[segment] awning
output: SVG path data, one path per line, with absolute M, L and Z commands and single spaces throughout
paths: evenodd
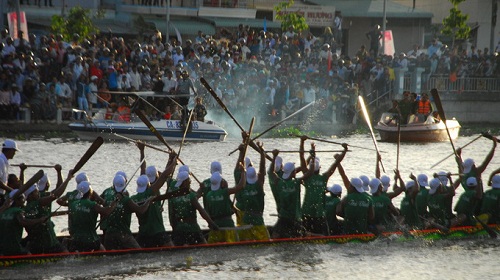
M 193 36 L 198 34 L 198 31 L 202 31 L 204 34 L 208 34 L 212 35 L 215 34 L 215 27 L 209 23 L 193 20 L 185 19 L 176 19 L 170 21 L 169 30 L 170 35 L 175 34 L 175 27 L 181 35 L 189 35 Z M 166 29 L 166 19 L 157 19 L 145 18 L 144 21 L 154 23 L 157 29 L 164 33 Z
M 206 19 L 213 22 L 217 28 L 221 27 L 228 28 L 237 28 L 240 24 L 247 25 L 252 28 L 263 29 L 264 24 L 264 20 L 262 19 L 253 19 L 231 18 L 204 18 Z M 268 19 L 266 21 L 267 28 L 281 28 L 281 23 L 279 22 L 274 22 Z
M 136 35 L 140 32 L 134 28 L 132 23 L 122 23 L 118 21 L 110 19 L 103 19 L 101 20 L 94 20 L 93 22 L 96 27 L 103 33 L 110 31 L 115 34 L 132 35 Z M 50 27 L 51 23 L 51 19 L 44 17 L 28 17 L 28 23 L 30 24 L 42 26 L 46 27 Z

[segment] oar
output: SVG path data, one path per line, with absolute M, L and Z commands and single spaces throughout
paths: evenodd
M 396 166 L 396 170 L 399 170 L 399 165 L 400 151 L 400 147 L 401 129 L 401 114 L 399 113 L 399 118 L 397 124 L 397 134 L 398 132 L 397 139 L 397 151 Z M 399 107 L 398 110 L 399 111 Z
M 54 168 L 55 165 L 42 165 L 34 164 L 30 164 L 28 165 L 24 165 L 28 168 Z M 14 164 L 10 166 L 14 167 L 19 167 L 22 165 L 18 164 Z
M 450 154 L 435 164 L 431 166 L 431 169 L 437 166 L 452 156 L 456 154 L 454 153 L 452 153 Z M 475 138 L 468 143 L 461 147 L 462 149 L 466 147 L 476 141 L 482 137 L 483 137 L 483 135 L 479 135 L 479 136 Z
M 441 119 L 444 123 L 449 139 L 451 145 L 455 156 L 456 152 L 456 150 L 453 142 L 448 128 L 444 111 L 437 89 L 434 88 L 430 90 L 431 93 L 439 113 Z
M 185 139 L 186 136 L 189 128 L 194 110 L 194 108 L 193 108 L 190 113 L 186 124 L 185 125 L 183 136 L 181 141 L 177 155 L 178 156 L 179 156 L 183 146 Z
M 42 170 L 40 170 L 36 173 L 18 189 L 18 192 L 14 194 L 14 196 L 9 200 L 13 201 L 16 199 L 33 185 L 39 181 L 44 175 L 44 171 Z
M 284 122 L 294 117 L 310 106 L 311 106 L 316 102 L 311 102 L 303 107 L 292 114 L 288 116 L 284 119 L 276 123 L 267 129 L 262 132 L 258 135 L 251 139 L 252 142 L 264 135 L 266 133 L 278 126 L 282 124 Z M 235 149 L 228 154 L 231 155 L 239 149 Z
M 99 136 L 99 137 L 96 138 L 92 144 L 80 159 L 77 163 L 72 170 L 73 175 L 74 174 L 80 170 L 85 164 L 94 154 L 104 142 L 103 138 Z
M 164 144 L 170 151 L 174 151 L 165 140 L 163 137 L 156 129 L 147 118 L 142 111 L 136 108 L 135 110 L 134 108 L 134 113 L 142 120 L 152 133 L 156 136 L 158 140 Z M 199 183 L 201 183 L 198 179 L 194 174 L 190 172 L 190 175 Z M 178 157 L 177 159 L 181 164 L 185 165 L 185 163 Z
M 222 100 L 218 97 L 216 93 L 211 87 L 206 80 L 203 77 L 199 79 L 202 84 L 217 102 L 221 107 L 230 117 L 236 124 L 240 129 L 241 131 L 245 131 L 245 130 L 232 114 L 229 110 L 225 105 Z M 251 141 L 249 143 L 251 147 L 255 150 L 260 153 L 260 152 L 257 146 Z M 266 158 L 271 161 L 274 159 L 268 155 L 266 155 Z
M 371 137 L 372 137 L 373 142 L 378 156 L 380 156 L 380 154 L 377 142 L 372 126 L 364 100 L 362 96 L 360 95 L 358 98 L 361 108 L 362 112 L 363 112 L 364 118 L 369 128 Z M 382 160 L 380 160 L 380 163 L 383 171 L 385 174 L 385 169 Z
M 321 150 L 319 151 L 315 151 L 315 153 L 323 153 L 321 152 L 328 153 L 333 153 L 344 152 L 344 150 Z M 297 150 L 279 150 L 280 153 L 298 153 L 301 151 Z M 267 153 L 271 153 L 274 151 L 270 150 L 268 150 L 264 152 Z M 351 152 L 349 149 L 347 152 Z
M 319 142 L 321 142 L 333 144 L 342 145 L 343 143 L 327 140 L 319 138 L 309 137 L 308 135 L 308 139 L 313 140 Z M 361 146 L 350 145 L 350 144 L 347 146 L 352 147 L 363 149 L 374 151 L 377 151 L 374 149 Z M 301 135 L 293 134 L 289 134 L 289 136 L 298 137 L 299 137 L 300 139 Z M 385 153 L 384 151 L 380 151 L 380 152 Z
M 432 226 L 445 233 L 448 233 L 450 229 L 436 222 L 430 220 L 420 215 L 418 216 L 423 220 L 427 222 Z
M 142 142 L 141 143 L 145 146 L 155 150 L 158 151 L 169 154 L 170 152 L 156 147 L 152 145 Z M 125 136 L 121 135 L 117 133 L 114 133 L 115 136 L 122 138 L 126 140 L 134 143 L 138 143 L 140 141 L 132 139 Z
M 483 228 L 488 234 L 490 237 L 496 239 L 497 237 L 497 233 L 485 223 L 480 219 L 475 216 L 474 217 L 474 218 Z

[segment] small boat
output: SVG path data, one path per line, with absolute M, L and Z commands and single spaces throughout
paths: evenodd
M 379 235 L 369 234 L 360 234 L 325 236 L 312 236 L 295 238 L 272 239 L 264 241 L 241 241 L 229 243 L 224 243 L 204 244 L 185 246 L 173 246 L 149 248 L 114 250 L 86 252 L 76 252 L 60 253 L 6 256 L 0 256 L 0 267 L 7 267 L 31 264 L 42 264 L 67 259 L 84 259 L 102 257 L 146 253 L 159 253 L 169 251 L 174 251 L 194 249 L 234 247 L 251 247 L 274 246 L 282 244 L 329 244 L 364 243 L 373 241 L 381 238 L 395 242 L 416 240 L 420 239 L 425 240 L 455 239 L 474 238 L 488 238 L 488 233 L 481 225 L 477 226 L 469 226 L 453 227 L 447 232 L 443 232 L 437 229 L 415 230 L 405 231 L 385 232 Z M 500 225 L 489 225 L 489 229 L 497 231 L 500 230 Z
M 79 139 L 92 141 L 99 136 L 107 135 L 104 139 L 115 140 L 123 140 L 123 138 L 116 135 L 117 134 L 136 140 L 147 141 L 158 141 L 158 138 L 151 132 L 153 128 L 162 135 L 165 140 L 170 141 L 182 141 L 184 134 L 184 127 L 180 120 L 171 120 L 154 118 L 149 120 L 153 127 L 151 128 L 147 125 L 129 109 L 125 115 L 121 115 L 115 111 L 104 108 L 97 111 L 93 117 L 86 116 L 84 119 L 69 124 L 69 128 L 78 135 Z M 225 130 L 217 125 L 212 121 L 191 121 L 184 141 L 224 141 L 227 134 Z M 153 92 L 106 92 L 130 103 L 129 98 L 143 102 L 152 107 L 159 112 L 161 112 L 145 99 L 147 98 L 151 100 L 158 99 L 167 99 L 174 100 L 175 95 Z M 73 110 L 76 112 L 83 112 L 79 110 Z
M 449 139 L 444 122 L 430 115 L 426 120 L 419 120 L 419 117 L 415 115 L 410 115 L 408 123 L 400 126 L 400 142 L 434 142 L 447 141 Z M 382 114 L 382 115 L 378 123 L 374 128 L 379 132 L 381 141 L 388 142 L 398 142 L 398 135 L 397 114 L 386 112 Z M 461 127 L 458 121 L 454 118 L 445 121 L 447 126 L 452 140 L 457 139 Z

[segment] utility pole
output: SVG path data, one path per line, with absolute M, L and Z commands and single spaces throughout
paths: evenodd
M 384 0 L 383 5 L 383 15 L 382 30 L 383 34 L 382 41 L 382 54 L 385 55 L 385 41 L 386 23 L 386 0 Z

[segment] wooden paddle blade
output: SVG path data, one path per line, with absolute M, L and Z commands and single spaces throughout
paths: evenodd
M 148 128 L 157 138 L 160 142 L 161 142 L 171 151 L 173 151 L 173 149 L 171 148 L 163 137 L 156 129 L 151 123 L 141 110 L 137 109 L 134 112 Z
M 255 116 L 254 116 L 251 121 L 250 126 L 248 132 L 248 137 L 245 141 L 244 145 L 244 149 L 243 154 L 246 155 L 247 149 L 249 144 L 252 140 L 251 137 L 251 133 L 252 133 L 255 121 Z
M 442 121 L 443 120 L 446 124 L 446 118 L 440 97 L 438 92 L 437 89 L 434 88 L 430 91 L 436 106 L 440 117 Z
M 79 171 L 84 165 L 94 154 L 104 142 L 103 138 L 99 136 L 99 137 L 96 138 L 92 144 L 85 153 L 80 159 L 77 163 L 72 170 L 73 174 Z
M 497 237 L 497 233 L 485 223 L 480 219 L 478 217 L 474 216 L 475 220 L 483 227 L 490 237 L 496 239 Z
M 12 202 L 14 200 L 22 194 L 29 188 L 40 180 L 44 175 L 44 171 L 40 169 L 37 173 L 36 173 L 27 181 L 20 187 L 18 192 L 11 198 Z

